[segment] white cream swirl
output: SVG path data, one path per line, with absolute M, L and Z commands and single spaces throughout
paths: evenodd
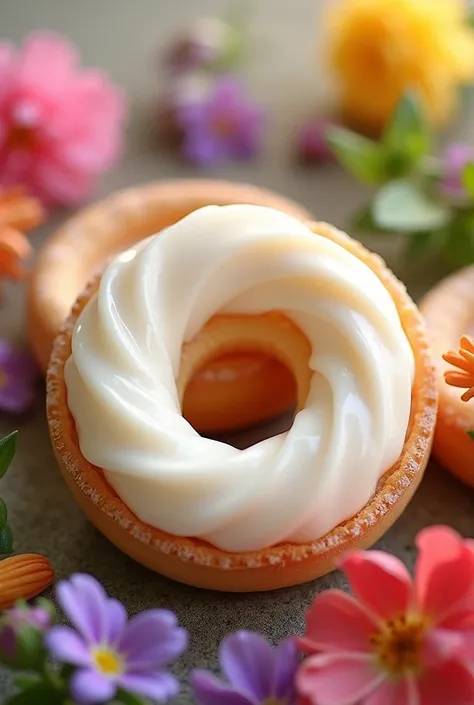
M 115 259 L 106 270 L 98 290 L 79 317 L 73 336 L 72 354 L 66 365 L 68 404 L 77 426 L 81 450 L 86 459 L 101 468 L 121 498 L 142 521 L 174 535 L 199 537 L 226 551 L 259 550 L 283 541 L 300 543 L 318 538 L 361 509 L 372 496 L 379 478 L 400 456 L 409 419 L 415 360 L 389 292 L 370 268 L 340 246 L 312 232 L 305 224 L 276 210 L 251 205 L 206 206 Z M 255 314 L 272 310 L 284 312 L 304 332 L 311 344 L 311 385 L 305 408 L 297 414 L 289 431 L 243 450 L 200 436 L 181 415 L 176 386 L 183 341 L 190 341 L 216 312 Z

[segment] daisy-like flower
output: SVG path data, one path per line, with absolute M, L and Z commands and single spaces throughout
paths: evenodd
M 210 166 L 233 159 L 245 159 L 253 157 L 259 150 L 262 135 L 263 113 L 245 94 L 242 84 L 236 79 L 229 77 L 223 77 L 216 80 L 210 91 L 197 100 L 181 101 L 177 108 L 176 120 L 182 135 L 184 156 L 191 162 L 199 166 Z
M 0 277 L 19 279 L 23 277 L 26 271 L 24 264 L 25 260 L 31 255 L 32 251 L 31 245 L 23 233 L 39 225 L 43 219 L 44 215 L 42 208 L 37 200 L 27 196 L 21 187 L 8 189 L 0 192 Z
M 99 582 L 89 575 L 76 574 L 67 581 L 60 582 L 56 589 L 56 597 L 63 610 L 75 628 L 60 626 L 53 628 L 46 637 L 47 646 L 52 656 L 58 661 L 72 665 L 77 668 L 71 680 L 71 696 L 78 705 L 107 702 L 114 697 L 118 689 L 162 702 L 176 695 L 180 689 L 177 679 L 166 671 L 165 667 L 182 654 L 187 645 L 187 632 L 177 625 L 176 616 L 169 610 L 157 609 L 145 611 L 128 621 L 125 608 L 120 602 L 108 596 Z
M 124 116 L 124 97 L 101 71 L 80 70 L 76 48 L 67 38 L 50 33 L 39 32 L 31 34 L 18 50 L 7 41 L 0 41 L 0 185 L 7 186 L 22 184 L 33 194 L 49 205 L 76 205 L 89 195 L 99 174 L 111 168 L 121 153 Z
M 452 386 L 466 389 L 467 391 L 462 394 L 461 399 L 466 402 L 474 397 L 474 340 L 468 336 L 462 336 L 460 342 L 460 347 L 459 351 L 451 351 L 443 355 L 443 359 L 450 364 L 458 368 L 457 370 L 450 370 L 445 372 L 444 376 L 446 383 Z
M 294 705 L 296 701 L 295 676 L 299 660 L 297 648 L 293 640 L 289 639 L 280 643 L 275 649 L 259 634 L 246 631 L 239 631 L 223 640 L 220 649 L 220 664 L 227 681 L 221 681 L 207 671 L 195 670 L 191 676 L 191 686 L 200 705 Z
M 356 551 L 343 558 L 341 566 L 348 578 L 355 597 L 338 590 L 329 590 L 317 596 L 306 617 L 306 633 L 299 641 L 300 648 L 310 655 L 302 664 L 296 680 L 299 693 L 313 705 L 448 705 L 468 705 L 474 701 L 474 678 L 468 664 L 472 664 L 474 655 L 474 554 L 472 541 L 464 540 L 449 527 L 431 527 L 420 532 L 416 541 L 419 552 L 413 582 L 404 565 L 394 557 L 379 551 Z

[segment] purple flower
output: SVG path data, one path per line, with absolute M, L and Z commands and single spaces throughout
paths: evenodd
M 209 68 L 224 60 L 234 37 L 234 31 L 232 27 L 218 17 L 204 16 L 196 19 L 186 32 L 173 43 L 165 55 L 165 65 L 173 72 L 178 73 L 196 69 Z
M 243 87 L 235 78 L 225 77 L 216 80 L 209 95 L 204 97 L 201 101 L 182 103 L 177 107 L 177 120 L 183 135 L 183 151 L 186 158 L 191 162 L 201 166 L 211 166 L 230 159 L 241 159 L 253 157 L 259 150 L 263 124 L 263 112 L 245 95 Z
M 21 413 L 27 410 L 33 403 L 35 396 L 35 382 L 38 374 L 36 365 L 28 350 L 17 348 L 5 339 L 0 339 L 0 409 L 9 413 Z
M 38 606 L 32 607 L 27 605 L 14 607 L 5 612 L 0 621 L 0 656 L 2 659 L 12 663 L 18 659 L 19 641 L 22 631 L 26 628 L 31 628 L 40 633 L 44 633 L 49 627 L 51 623 L 51 615 L 44 609 Z
M 462 173 L 467 164 L 474 161 L 474 149 L 469 145 L 461 143 L 454 143 L 445 150 L 442 160 L 443 173 L 443 177 L 440 183 L 441 191 L 446 197 L 458 200 L 463 199 L 466 195 L 465 189 L 462 182 Z
M 296 694 L 294 685 L 295 675 L 299 662 L 298 651 L 293 640 L 285 640 L 276 648 L 272 648 L 268 642 L 260 635 L 252 632 L 240 631 L 223 640 L 220 650 L 220 662 L 221 668 L 228 682 L 221 681 L 207 671 L 195 670 L 191 676 L 191 685 L 198 702 L 202 705 L 292 705 L 296 702 Z
M 156 609 L 145 611 L 128 621 L 125 608 L 120 602 L 109 597 L 100 583 L 90 575 L 77 574 L 57 585 L 56 596 L 63 610 L 75 628 L 55 626 L 48 635 L 46 642 L 52 656 L 59 661 L 78 667 L 71 679 L 71 697 L 80 705 L 102 702 L 112 699 L 119 688 L 139 696 L 162 702 L 176 695 L 180 688 L 175 677 L 165 671 L 165 667 L 182 654 L 187 645 L 187 631 L 177 626 L 176 616 L 171 611 Z
M 334 159 L 334 155 L 326 139 L 326 132 L 330 125 L 327 121 L 321 120 L 313 120 L 302 127 L 299 134 L 298 141 L 298 153 L 301 160 L 309 164 L 315 164 L 330 161 Z

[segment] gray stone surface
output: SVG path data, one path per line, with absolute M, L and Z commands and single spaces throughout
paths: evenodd
M 301 631 L 304 611 L 317 591 L 343 583 L 338 573 L 307 585 L 268 594 L 238 595 L 215 594 L 178 585 L 149 572 L 121 554 L 88 523 L 72 499 L 59 474 L 49 445 L 44 410 L 44 393 L 40 387 L 36 410 L 25 420 L 0 419 L 0 434 L 18 426 L 21 432 L 17 457 L 1 488 L 8 503 L 18 552 L 40 552 L 50 557 L 59 579 L 75 571 L 88 571 L 98 577 L 112 594 L 124 601 L 132 614 L 150 606 L 166 606 L 175 610 L 191 635 L 191 647 L 176 669 L 184 683 L 191 667 L 216 667 L 216 646 L 223 636 L 238 628 L 257 629 L 273 640 Z M 197 11 L 215 13 L 225 11 L 227 4 L 218 0 L 133 0 L 3 0 L 0 4 L 0 34 L 16 41 L 35 28 L 53 29 L 67 34 L 79 45 L 85 64 L 102 66 L 126 88 L 132 108 L 126 155 L 120 167 L 103 182 L 99 196 L 124 186 L 164 177 L 194 176 L 195 172 L 156 147 L 154 136 L 154 115 L 162 80 L 156 69 L 156 55 L 168 37 Z M 292 160 L 292 139 L 300 121 L 327 95 L 314 57 L 320 6 L 315 0 L 258 0 L 252 24 L 253 57 L 245 69 L 251 89 L 270 109 L 265 154 L 256 164 L 234 165 L 213 171 L 213 175 L 265 185 L 301 201 L 321 218 L 343 227 L 347 225 L 348 214 L 368 196 L 335 166 L 308 171 L 296 167 Z M 432 523 L 449 523 L 465 535 L 473 535 L 474 494 L 432 464 L 420 489 L 404 515 L 379 544 L 411 564 L 413 557 L 413 536 L 419 528 Z M 441 274 L 442 270 L 425 262 L 422 267 L 408 269 L 399 258 L 399 243 L 387 238 L 369 241 L 407 282 L 410 290 L 416 297 Z M 24 295 L 18 288 L 8 287 L 0 312 L 0 335 L 24 337 Z M 39 244 L 65 216 L 52 219 L 33 240 Z M 8 679 L 0 673 L 0 702 L 10 689 Z M 192 702 L 185 688 L 178 702 Z

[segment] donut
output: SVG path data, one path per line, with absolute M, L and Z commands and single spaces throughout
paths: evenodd
M 433 455 L 446 469 L 468 485 L 474 486 L 474 465 L 473 460 L 474 442 L 467 432 L 474 429 L 474 406 L 464 402 L 469 398 L 460 394 L 458 387 L 446 383 L 445 378 L 453 380 L 452 375 L 456 374 L 453 364 L 460 356 L 449 352 L 458 347 L 463 336 L 474 331 L 474 266 L 468 266 L 445 278 L 426 294 L 420 303 L 420 310 L 425 318 L 436 367 L 439 396 L 439 409 L 433 445 Z
M 437 406 L 436 378 L 422 318 L 405 290 L 381 260 L 352 239 L 325 223 L 307 223 L 272 208 L 244 204 L 201 208 L 159 234 L 122 253 L 83 291 L 55 342 L 47 374 L 47 416 L 53 449 L 64 477 L 90 520 L 121 550 L 153 570 L 189 585 L 227 591 L 254 591 L 274 589 L 308 581 L 332 570 L 339 554 L 355 547 L 368 547 L 382 535 L 403 511 L 420 481 L 430 453 Z M 195 370 L 217 354 L 229 354 L 250 346 L 276 358 L 290 369 L 297 385 L 297 411 L 289 431 L 242 450 L 201 436 L 182 416 L 181 401 Z
M 91 277 L 101 269 L 111 257 L 143 238 L 162 230 L 195 209 L 211 204 L 220 205 L 244 202 L 273 207 L 305 220 L 311 217 L 304 207 L 271 191 L 245 184 L 213 180 L 171 180 L 124 190 L 78 213 L 54 234 L 39 251 L 34 272 L 31 277 L 28 298 L 28 324 L 30 345 L 41 368 L 46 371 L 54 339 L 77 297 Z M 220 433 L 237 430 L 263 422 L 292 408 L 296 398 L 295 382 L 285 367 L 276 360 L 252 351 L 216 358 L 197 373 L 189 385 L 183 404 L 185 417 L 202 433 Z

